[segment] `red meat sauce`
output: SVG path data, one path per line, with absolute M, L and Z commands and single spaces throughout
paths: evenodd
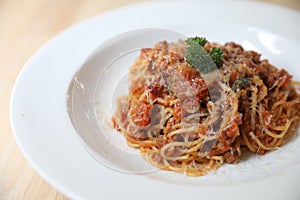
M 157 74 L 156 78 L 149 83 L 148 84 L 142 81 L 143 77 L 138 80 L 133 82 L 130 88 L 134 96 L 138 97 L 146 91 L 153 102 L 160 98 L 164 99 L 168 102 L 172 100 L 179 99 L 178 103 L 174 104 L 174 115 L 177 124 L 186 113 L 193 113 L 199 110 L 199 104 L 207 98 L 208 94 L 208 89 L 204 79 L 201 76 L 199 70 L 192 68 L 179 53 L 170 52 L 170 48 L 166 42 L 160 42 L 154 48 L 142 49 L 140 57 L 137 61 L 134 66 L 147 65 L 149 70 L 146 72 L 152 75 Z M 151 119 L 149 118 L 152 106 L 147 102 L 142 102 L 136 101 L 135 103 L 131 102 L 130 104 L 135 106 L 131 110 L 131 116 L 138 126 L 145 127 L 150 124 Z M 173 99 L 167 99 L 166 96 L 170 97 L 170 92 Z
M 207 111 L 207 103 L 211 100 L 212 96 L 204 79 L 198 69 L 193 68 L 184 58 L 186 44 L 183 40 L 176 43 L 168 43 L 164 41 L 157 44 L 152 48 L 148 48 L 142 49 L 140 55 L 130 70 L 130 99 L 125 103 L 120 103 L 121 120 L 123 124 L 128 124 L 127 113 L 136 126 L 128 135 L 135 139 L 144 141 L 148 139 L 147 129 L 159 123 L 159 119 L 152 120 L 159 111 L 158 105 L 172 108 L 172 117 L 164 124 L 164 132 L 158 130 L 159 133 L 156 139 L 155 144 L 158 149 L 162 147 L 171 140 L 179 141 L 183 138 L 177 136 L 166 140 L 161 138 L 159 134 L 164 134 L 174 130 L 174 126 L 193 114 Z M 259 53 L 252 51 L 245 51 L 242 46 L 232 42 L 222 45 L 207 42 L 204 47 L 208 52 L 214 47 L 218 47 L 222 49 L 224 53 L 223 65 L 220 69 L 221 76 L 227 78 L 224 82 L 228 87 L 232 88 L 236 80 L 251 77 L 257 77 L 264 82 L 262 86 L 255 85 L 259 92 L 263 87 L 267 87 L 267 95 L 260 103 L 264 106 L 261 113 L 263 125 L 258 121 L 258 115 L 255 116 L 255 126 L 251 126 L 251 91 L 247 88 L 242 88 L 237 92 L 238 96 L 238 112 L 231 121 L 212 144 L 204 144 L 203 151 L 209 145 L 209 156 L 222 155 L 225 162 L 234 163 L 238 161 L 241 153 L 239 148 L 241 139 L 237 140 L 241 132 L 254 132 L 255 136 L 264 144 L 268 144 L 274 139 L 263 132 L 262 126 L 269 128 L 273 126 L 281 126 L 285 124 L 290 109 L 288 103 L 282 109 L 282 114 L 275 121 L 274 118 L 279 108 L 271 110 L 272 106 L 281 99 L 270 96 L 276 90 L 280 91 L 289 90 L 293 91 L 287 99 L 298 98 L 298 94 L 292 94 L 296 91 L 290 89 L 292 76 L 287 73 L 284 69 L 279 70 L 268 62 L 268 60 L 261 58 Z M 202 134 L 206 135 L 209 131 L 207 127 L 201 126 L 201 122 L 207 118 L 205 117 L 195 119 L 198 124 L 197 128 Z M 167 155 L 177 155 L 181 148 L 176 147 L 167 151 Z M 267 151 L 260 150 L 253 140 L 249 137 L 250 142 L 261 155 Z M 191 131 L 190 135 L 191 141 L 198 139 L 198 135 Z M 148 97 L 140 99 L 145 93 Z M 148 76 L 155 77 L 151 79 L 147 79 Z M 299 108 L 299 104 L 294 104 Z M 161 159 L 158 155 L 157 159 Z
M 131 81 L 130 90 L 130 97 L 127 111 L 123 109 L 122 116 L 127 115 L 128 111 L 131 119 L 137 127 L 131 132 L 127 134 L 133 138 L 138 138 L 141 140 L 147 140 L 148 138 L 145 130 L 149 129 L 153 125 L 151 116 L 155 116 L 154 106 L 159 103 L 159 98 L 163 99 L 167 102 L 174 100 L 179 100 L 171 106 L 173 112 L 173 117 L 166 122 L 164 131 L 169 132 L 174 126 L 182 121 L 186 117 L 192 114 L 198 113 L 200 111 L 207 111 L 206 105 L 209 100 L 209 94 L 208 87 L 205 80 L 201 75 L 198 69 L 193 68 L 190 64 L 186 62 L 184 56 L 185 43 L 169 44 L 166 42 L 160 42 L 153 48 L 148 48 L 142 49 L 139 57 L 130 70 L 130 77 Z M 223 130 L 218 140 L 213 143 L 214 147 L 210 147 L 210 156 L 218 155 L 224 153 L 225 162 L 233 163 L 237 161 L 240 155 L 236 150 L 232 150 L 232 146 L 236 137 L 239 135 L 238 125 L 241 124 L 241 118 L 239 114 L 224 131 Z M 202 134 L 206 135 L 209 131 L 207 127 L 201 126 L 201 119 L 197 119 L 198 129 L 201 129 Z M 156 141 L 157 148 L 164 146 L 168 141 L 157 136 Z M 179 147 L 167 151 L 167 155 L 176 155 Z M 191 141 L 198 139 L 197 134 L 191 132 L 189 137 Z M 145 93 L 148 93 L 147 101 L 138 99 Z M 155 76 L 153 80 L 147 82 L 145 77 L 148 75 Z M 181 138 L 168 138 L 171 140 L 181 140 Z M 140 69 L 143 69 L 143 76 L 140 76 Z M 123 118 L 125 124 L 126 119 Z M 228 154 L 226 152 L 231 150 Z

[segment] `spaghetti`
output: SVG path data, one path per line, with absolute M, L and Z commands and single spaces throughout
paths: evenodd
M 118 107 L 113 119 L 114 127 L 124 135 L 129 146 L 139 149 L 146 160 L 161 169 L 185 173 L 190 176 L 201 176 L 213 169 L 217 169 L 224 163 L 237 163 L 245 147 L 250 151 L 262 154 L 275 149 L 284 143 L 286 139 L 296 128 L 299 120 L 300 112 L 300 96 L 293 83 L 289 74 L 284 70 L 279 70 L 273 66 L 266 60 L 261 60 L 259 54 L 253 51 L 246 51 L 239 45 L 232 42 L 221 45 L 207 42 L 203 48 L 209 52 L 215 47 L 222 49 L 223 53 L 222 65 L 212 79 L 209 75 L 202 75 L 200 70 L 191 66 L 186 60 L 185 53 L 187 46 L 186 41 L 179 41 L 175 43 L 169 43 L 163 41 L 150 48 L 142 49 L 139 56 L 130 70 L 130 81 L 129 94 L 119 98 L 117 103 Z

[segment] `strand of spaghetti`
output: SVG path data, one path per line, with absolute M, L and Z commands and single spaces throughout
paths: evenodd
M 167 120 L 171 118 L 173 114 L 171 113 L 166 112 L 165 122 L 166 124 Z
M 296 116 L 295 116 L 293 117 L 292 117 L 290 121 L 291 121 L 291 124 L 289 129 L 291 129 L 287 132 L 289 133 L 295 131 L 297 126 L 298 126 L 299 121 L 300 117 Z
M 280 126 L 272 126 L 270 127 L 274 130 L 281 131 L 286 129 L 287 124 Z M 287 120 L 288 120 L 288 119 L 287 118 Z M 290 120 L 289 119 L 289 121 L 290 121 Z
M 176 130 L 181 128 L 181 125 L 180 124 L 176 124 L 174 125 L 170 123 L 166 123 L 166 126 L 162 129 L 164 130 L 162 130 L 166 137 L 168 136 L 166 134 L 170 132 L 170 130 Z
M 179 123 L 177 124 L 182 128 L 188 129 L 189 128 L 193 128 L 194 132 L 195 130 L 195 126 L 196 126 L 200 123 L 196 123 L 190 122 L 186 119 L 187 120 L 181 119 L 183 120 Z
M 171 160 L 172 161 L 177 160 L 181 158 L 186 158 L 185 156 L 181 157 L 183 156 L 174 156 L 176 157 L 171 156 L 167 156 L 166 153 L 166 152 L 169 148 L 173 148 L 177 146 L 184 147 L 189 147 L 195 145 L 193 144 L 197 144 L 198 140 L 191 142 L 172 142 L 164 146 L 160 149 L 160 153 L 163 158 L 167 160 Z
M 195 132 L 195 128 L 193 127 L 189 128 L 184 128 L 186 129 L 183 128 L 170 132 L 167 134 L 167 137 L 172 137 L 174 135 L 187 132 Z
M 197 158 L 195 155 L 190 155 L 189 153 L 188 158 L 188 159 L 180 161 L 184 163 L 189 163 L 198 159 Z
M 206 174 L 213 169 L 215 169 L 219 167 L 220 166 L 213 166 L 215 165 L 210 166 L 208 165 L 204 167 L 202 165 L 201 168 L 191 169 L 186 169 L 186 175 L 189 176 L 202 176 Z
M 279 86 L 278 84 L 275 88 L 274 92 L 272 93 L 273 97 L 275 97 L 279 96 Z
M 250 132 L 249 134 L 253 140 L 257 143 L 260 148 L 264 150 L 272 150 L 275 148 L 273 147 L 268 147 L 263 144 L 262 143 L 255 135 L 253 132 Z
M 183 137 L 183 142 L 190 142 L 189 139 L 189 134 L 188 134 L 182 133 L 184 134 L 179 135 Z
M 173 109 L 169 107 L 165 108 L 166 115 L 167 114 L 173 114 Z
M 139 148 L 140 146 L 140 144 L 129 142 L 131 141 L 126 141 L 126 144 L 130 147 L 135 148 Z
M 283 107 L 279 107 L 279 108 L 275 114 L 273 118 L 273 121 L 278 121 L 281 116 L 283 109 Z
M 282 131 L 280 134 L 273 133 L 273 132 L 269 130 L 266 126 L 263 125 L 263 119 L 261 114 L 262 110 L 262 105 L 263 104 L 259 103 L 259 110 L 258 115 L 259 113 L 259 119 L 260 123 L 263 127 L 263 131 L 265 131 L 265 133 L 274 138 L 279 138 L 283 137 L 286 133 L 291 123 L 287 118 L 286 123 L 286 124 L 282 126 L 270 126 L 273 130 Z
M 291 121 L 292 124 L 294 121 L 299 121 L 300 117 L 299 116 L 296 116 L 292 117 L 290 121 Z
M 152 146 L 151 149 L 153 150 L 157 150 L 159 149 L 155 146 Z
M 162 110 L 159 112 L 161 116 L 161 119 L 159 123 L 161 127 L 161 130 L 164 130 L 165 126 L 165 125 L 167 121 L 172 115 L 172 109 L 168 107 L 169 108 L 159 107 L 164 110 Z
M 205 173 L 209 170 L 214 168 L 213 167 L 215 164 L 216 163 L 215 160 L 210 159 L 206 159 L 206 160 L 201 161 L 201 163 L 196 163 L 196 161 L 194 160 L 187 165 L 186 166 L 186 172 L 192 172 L 201 173 Z
M 211 170 L 219 168 L 221 165 L 221 163 L 213 159 L 208 159 L 207 161 L 203 162 L 201 163 L 203 164 L 198 164 L 194 161 L 189 165 L 187 166 L 185 171 L 187 176 L 199 176 L 207 174 Z
M 164 165 L 169 167 L 170 165 L 168 161 L 169 160 L 163 159 L 162 161 Z
M 146 98 L 147 100 L 147 93 L 144 91 L 142 95 L 139 97 L 138 101 L 143 102 Z
M 174 135 L 182 133 L 193 132 L 197 132 L 199 133 L 198 136 L 203 139 L 206 140 L 210 140 L 217 139 L 218 135 L 219 134 L 216 134 L 212 136 L 207 136 L 203 134 L 205 133 L 201 133 L 201 130 L 194 127 L 190 127 L 192 128 L 182 128 L 168 133 L 167 136 L 168 137 L 172 137 Z
M 242 130 L 242 134 L 241 134 L 246 145 L 249 149 L 250 151 L 255 152 L 256 151 L 254 147 L 251 145 L 249 140 L 245 132 L 243 131 Z
M 300 85 L 300 81 L 292 81 L 292 84 L 299 85 Z
M 150 156 L 150 152 L 153 152 L 151 153 L 156 152 L 157 148 L 154 146 L 149 147 L 147 146 L 141 146 L 140 149 L 141 154 L 144 156 L 146 155 L 143 155 L 149 153 Z
M 209 166 L 212 167 L 215 163 L 216 160 L 213 159 L 209 159 Z
M 187 155 L 183 155 L 185 156 L 180 156 L 175 159 L 177 161 L 183 161 L 188 160 L 189 156 Z M 169 160 L 168 158 L 167 160 Z M 174 160 L 173 159 L 173 161 L 174 161 Z
M 147 130 L 147 134 L 148 138 L 146 139 L 150 139 L 153 138 L 151 131 L 152 130 Z
M 284 100 L 281 100 L 273 104 L 273 107 L 272 105 L 271 110 L 276 110 L 274 109 L 280 105 L 285 104 L 286 104 L 285 98 Z
M 178 165 L 174 167 L 173 166 L 169 164 L 168 167 L 169 170 L 177 172 L 184 172 L 185 168 L 184 170 L 184 167 L 181 165 L 179 168 Z
M 163 164 L 165 165 L 160 167 L 162 168 L 173 171 L 178 172 L 184 172 L 184 167 L 183 169 L 182 163 L 180 167 L 179 167 L 178 163 L 176 167 L 171 166 L 168 160 L 164 159 L 163 158 Z
M 129 125 L 134 126 L 132 127 L 136 127 L 135 123 L 132 121 L 132 119 L 130 115 L 132 111 L 132 107 L 131 106 L 127 113 L 127 118 Z
M 137 141 L 135 140 L 131 137 L 127 135 L 126 134 L 126 138 L 127 142 L 130 142 L 130 144 L 137 144 L 140 146 L 142 145 L 144 146 L 155 145 L 155 142 L 154 141 L 144 140 L 139 140 L 138 143 L 136 143 Z
M 291 123 L 289 119 L 286 119 L 286 125 L 285 123 L 284 128 L 282 132 L 278 134 L 274 133 L 264 126 L 263 129 L 266 134 L 274 138 L 280 138 L 284 137 L 284 136 L 288 130 Z M 272 126 L 270 127 L 273 129 L 274 129 Z
M 271 146 L 274 147 L 275 147 L 276 143 L 278 143 L 278 140 L 282 138 L 272 138 L 274 139 L 270 142 L 269 143 L 270 148 Z
M 205 151 L 205 152 L 198 151 L 200 152 L 197 152 L 198 157 L 201 158 L 207 158 L 209 153 L 210 152 Z
M 208 113 L 195 113 L 197 114 L 192 114 L 186 117 L 183 118 L 185 119 L 190 119 L 199 117 L 203 117 L 208 116 Z
M 165 108 L 163 106 L 159 106 L 160 111 L 159 112 L 159 113 L 155 115 L 160 115 L 161 117 L 160 121 L 159 122 L 160 127 L 163 127 L 166 122 L 166 115 Z M 152 118 L 151 120 L 153 120 Z
M 168 102 L 165 100 L 161 98 L 156 98 L 157 103 L 162 105 L 165 106 L 169 106 L 169 102 Z
M 264 84 L 262 80 L 259 80 L 259 82 L 261 86 L 260 90 L 259 90 L 257 98 L 257 102 L 259 102 L 267 96 L 268 92 L 267 88 Z
M 274 148 L 274 149 L 279 146 L 281 145 L 284 140 L 284 138 L 274 138 L 273 140 L 269 145 L 269 146 Z
M 292 100 L 288 102 L 287 103 L 291 106 L 293 106 L 295 104 L 299 104 L 300 102 L 300 100 L 296 99 L 295 99 L 293 100 Z
M 272 86 L 268 89 L 270 91 L 276 87 L 278 85 L 279 81 L 277 79 Z
M 221 156 L 213 156 L 209 158 L 215 160 L 217 161 L 221 161 L 219 162 L 223 163 L 223 157 Z
M 261 114 L 262 112 L 262 105 L 263 104 L 259 103 L 258 110 L 259 120 L 260 124 L 263 128 L 263 130 L 268 132 L 267 134 L 272 137 L 275 138 L 281 138 L 280 134 L 275 134 L 269 130 L 265 125 L 264 127 L 263 118 Z M 285 125 L 281 126 L 271 126 L 272 129 L 278 131 L 285 131 L 283 130 L 287 131 L 287 122 Z M 283 136 L 286 134 L 282 132 Z M 277 137 L 275 137 L 272 135 L 277 135 Z
M 211 115 L 209 115 L 206 119 L 204 123 L 207 123 L 211 125 L 212 124 L 220 119 L 220 117 L 221 117 L 219 112 L 218 111 L 216 105 L 215 107 L 216 103 L 212 103 L 210 104 L 211 108 L 211 112 L 210 110 Z
M 196 151 L 199 150 L 201 146 L 202 146 L 204 141 L 203 140 L 199 140 L 199 141 L 196 146 L 193 147 L 189 149 L 184 151 L 185 154 L 194 152 L 198 152 Z
M 202 176 L 208 173 L 208 171 L 212 170 L 211 169 L 207 170 L 202 169 L 200 170 L 196 170 L 190 171 L 186 170 L 186 174 L 185 172 L 186 176 L 196 177 L 201 176 Z
M 159 97 L 156 99 L 158 103 L 166 106 L 172 106 L 176 104 L 177 103 L 179 103 L 179 99 L 172 100 L 166 101 L 166 100 Z

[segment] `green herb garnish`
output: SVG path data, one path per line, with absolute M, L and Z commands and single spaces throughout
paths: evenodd
M 216 64 L 215 64 L 210 55 L 196 40 L 190 40 L 186 43 L 188 43 L 188 47 L 187 47 L 185 55 L 187 62 L 193 66 L 194 68 L 198 68 L 200 71 L 200 72 L 205 74 L 217 68 Z
M 217 69 L 222 66 L 223 52 L 220 48 L 214 47 L 212 49 L 212 53 L 210 54 L 204 49 L 204 45 L 205 45 L 207 41 L 206 39 L 207 38 L 195 36 L 197 37 L 192 37 L 187 39 L 186 42 L 188 45 L 185 55 L 187 62 L 193 66 L 194 68 L 198 68 L 199 69 L 201 73 L 205 74 L 216 69 Z
M 239 88 L 243 89 L 249 86 L 250 86 L 250 83 L 251 85 L 253 79 L 251 78 L 241 78 L 236 80 L 235 80 L 233 84 L 232 89 L 234 92 L 237 92 L 238 87 Z
M 186 43 L 190 45 L 190 43 L 195 42 L 196 42 L 202 46 L 203 48 L 204 46 L 207 42 L 207 39 L 205 37 L 201 37 L 195 36 L 196 37 L 191 37 L 186 40 Z
M 216 64 L 219 69 L 222 65 L 223 53 L 222 49 L 221 49 L 217 47 L 213 47 L 212 49 L 211 56 L 213 60 Z

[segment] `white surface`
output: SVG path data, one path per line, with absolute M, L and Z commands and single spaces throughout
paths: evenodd
M 300 180 L 299 151 L 300 147 L 299 137 L 275 153 L 279 154 L 285 150 L 288 152 L 281 155 L 283 160 L 278 159 L 274 162 L 284 163 L 287 159 L 285 168 L 281 167 L 277 168 L 278 164 L 263 163 L 263 167 L 275 167 L 271 174 L 259 174 L 258 178 L 249 182 L 234 180 L 225 184 L 209 184 L 205 182 L 197 183 L 205 178 L 189 178 L 170 172 L 160 172 L 142 175 L 121 173 L 104 166 L 91 157 L 82 145 L 68 116 L 66 98 L 71 81 L 73 76 L 93 50 L 109 38 L 123 32 L 139 28 L 152 27 L 170 29 L 189 35 L 205 35 L 209 40 L 222 43 L 226 41 L 235 41 L 242 44 L 249 49 L 256 49 L 277 66 L 284 67 L 299 80 L 300 76 L 299 66 L 300 38 L 300 13 L 272 5 L 247 2 L 227 1 L 201 1 L 199 2 L 163 2 L 147 3 L 125 7 L 89 19 L 65 31 L 50 41 L 33 56 L 25 66 L 18 78 L 14 89 L 11 104 L 11 120 L 17 142 L 28 161 L 49 183 L 62 192 L 73 199 L 169 199 L 207 198 L 212 199 L 300 199 L 300 194 L 298 187 Z M 243 172 L 252 176 L 251 171 L 246 170 Z M 227 172 L 235 172 L 231 170 L 224 172 L 226 177 Z M 257 159 L 264 159 L 265 156 Z M 256 167 L 254 162 L 254 172 Z

